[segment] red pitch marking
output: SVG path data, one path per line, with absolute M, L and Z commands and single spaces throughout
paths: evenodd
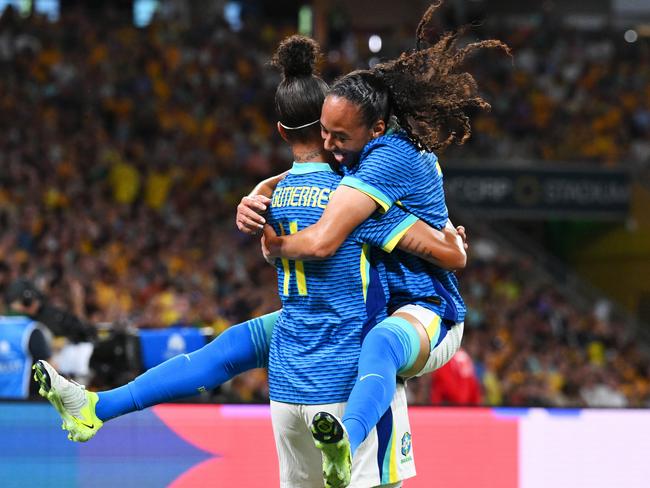
M 518 488 L 518 418 L 498 418 L 489 408 L 426 408 L 410 407 L 409 412 L 412 430 L 417 476 L 404 482 L 407 488 L 429 488 L 433 486 L 461 488 Z M 279 486 L 277 459 L 268 407 L 250 406 L 184 405 L 164 405 L 154 407 L 154 412 L 170 429 L 187 442 L 216 456 L 195 466 L 177 478 L 169 487 L 184 488 L 210 486 L 235 486 L 243 488 Z
M 212 405 L 162 405 L 154 407 L 154 412 L 170 429 L 187 442 L 214 455 L 214 459 L 209 459 L 187 471 L 170 484 L 170 488 L 186 488 L 204 486 L 266 487 L 279 485 L 278 464 L 268 407 L 262 410 L 256 406 L 250 407 L 242 406 L 237 408 Z M 239 408 L 242 415 L 236 414 Z

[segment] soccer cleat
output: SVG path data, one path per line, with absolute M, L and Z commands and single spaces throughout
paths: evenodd
M 86 391 L 84 386 L 63 377 L 46 361 L 40 360 L 33 366 L 34 374 L 34 380 L 40 385 L 39 394 L 52 404 L 63 420 L 62 429 L 69 431 L 68 439 L 77 442 L 85 442 L 91 439 L 102 426 L 103 422 L 95 415 L 95 406 L 98 400 L 98 395 L 93 392 Z
M 319 412 L 314 417 L 310 427 L 316 447 L 322 452 L 323 464 L 323 475 L 325 484 L 325 488 L 340 488 L 347 487 L 351 480 L 351 474 L 352 464 L 350 444 L 348 435 L 342 423 L 332 414 L 325 412 Z

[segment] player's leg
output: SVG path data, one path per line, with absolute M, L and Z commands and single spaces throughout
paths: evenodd
M 351 480 L 353 469 L 349 438 L 342 423 L 339 419 L 343 413 L 342 409 L 329 408 L 325 405 L 312 405 L 309 414 L 310 419 L 306 419 L 305 423 L 309 425 L 314 444 L 322 454 L 322 459 L 319 459 L 322 469 L 324 484 L 326 488 L 338 488 L 348 486 Z
M 212 389 L 240 373 L 253 368 L 266 366 L 271 333 L 279 312 L 275 312 L 229 328 L 204 347 L 189 354 L 177 356 L 147 371 L 128 384 L 118 388 L 98 393 L 85 391 L 84 387 L 62 377 L 50 365 L 43 361 L 36 363 L 34 376 L 41 386 L 40 391 L 55 407 L 64 420 L 63 427 L 70 431 L 70 439 L 78 441 L 86 441 L 94 435 L 104 421 L 137 410 L 161 403 L 193 395 L 205 389 Z
M 311 437 L 308 425 L 304 417 L 304 406 L 271 401 L 270 406 L 273 429 L 279 464 L 280 488 L 323 488 L 321 454 L 315 446 Z
M 399 373 L 423 367 L 429 354 L 429 342 L 423 327 L 419 328 L 412 323 L 418 320 L 406 314 L 396 312 L 371 330 L 364 339 L 361 350 L 357 380 L 350 396 L 343 421 L 350 437 L 350 445 L 353 455 L 360 444 L 379 420 L 389 406 L 395 392 L 397 377 Z
M 454 355 L 459 350 L 464 331 L 464 323 L 460 322 L 447 329 L 446 335 L 440 339 L 438 343 L 432 350 L 424 367 L 412 375 L 414 376 L 420 376 L 438 369 L 446 364 Z
M 327 421 L 331 430 L 345 430 L 348 436 L 341 440 L 337 438 L 330 439 L 314 437 L 323 454 L 323 465 L 326 476 L 328 470 L 334 474 L 349 469 L 349 463 L 345 463 L 345 455 L 349 450 L 353 455 L 386 411 L 395 393 L 397 376 L 398 371 L 410 368 L 418 358 L 420 347 L 420 338 L 417 332 L 404 317 L 392 316 L 383 321 L 372 329 L 365 337 L 361 349 L 357 379 L 350 396 L 341 426 L 338 420 L 327 416 L 319 420 L 323 425 Z M 316 431 L 319 426 L 315 423 L 313 427 Z
M 204 347 L 189 354 L 185 354 L 174 357 L 147 371 L 128 384 L 117 389 L 99 393 L 99 401 L 97 405 L 97 414 L 104 421 L 132 411 L 143 409 L 154 405 L 197 394 L 205 390 L 213 389 L 237 375 L 250 369 L 266 366 L 271 332 L 280 312 L 273 313 L 230 327 Z
M 399 309 L 390 317 L 369 332 L 363 343 L 360 357 L 358 377 L 348 402 L 343 422 L 350 436 L 350 443 L 353 456 L 357 447 L 386 410 L 398 376 L 405 378 L 429 372 L 445 364 L 459 348 L 462 337 L 462 323 L 448 328 L 436 313 L 420 305 L 407 305 Z
M 391 488 L 401 486 L 401 481 L 415 475 L 415 468 L 411 445 L 411 432 L 408 416 L 406 395 L 404 386 L 401 382 L 396 388 L 395 394 L 387 409 L 365 440 L 358 448 L 352 462 L 349 486 L 345 482 L 346 478 L 345 473 L 338 465 L 332 467 L 323 451 L 323 474 L 326 486 L 348 486 L 356 488 L 368 488 L 372 487 Z M 305 406 L 307 414 L 307 423 L 312 418 L 311 424 L 312 432 L 324 413 L 337 424 L 339 429 L 345 432 L 340 419 L 345 411 L 345 404 L 339 403 L 328 405 L 315 405 Z M 334 454 L 339 457 L 340 452 Z

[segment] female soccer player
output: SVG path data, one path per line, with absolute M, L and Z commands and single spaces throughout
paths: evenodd
M 418 50 L 366 71 L 358 71 L 343 77 L 332 86 L 324 103 L 320 121 L 325 146 L 347 173 L 317 224 L 289 236 L 277 237 L 267 225 L 265 229 L 266 257 L 304 260 L 330 256 L 354 228 L 379 209 L 387 212 L 397 203 L 435 228 L 442 229 L 448 221 L 440 167 L 433 151 L 443 149 L 453 142 L 461 144 L 470 137 L 471 131 L 466 109 L 490 107 L 478 94 L 476 82 L 468 72 L 456 72 L 467 55 L 480 48 L 495 47 L 509 52 L 507 46 L 496 40 L 478 42 L 456 50 L 457 33 L 446 34 L 434 45 L 423 49 L 425 28 L 439 4 L 428 8 L 418 27 Z M 342 424 L 334 417 L 325 413 L 316 416 L 312 427 L 317 443 L 323 451 L 325 473 L 331 473 L 334 481 L 349 469 L 348 452 L 353 454 L 387 409 L 396 387 L 396 376 L 406 378 L 432 371 L 446 363 L 458 349 L 462 336 L 465 309 L 454 274 L 397 252 L 386 259 L 393 315 L 369 331 L 363 342 L 357 381 L 350 396 Z
M 41 362 L 35 367 L 35 375 L 43 393 L 59 411 L 72 440 L 85 441 L 91 438 L 106 420 L 159 403 L 191 395 L 204 389 L 211 389 L 245 370 L 265 365 L 272 327 L 278 319 L 278 312 L 231 328 L 200 350 L 190 354 L 176 357 L 148 371 L 123 387 L 97 394 L 86 390 L 62 377 L 47 363 Z M 380 303 L 386 288 L 378 279 L 380 272 L 372 269 L 356 236 L 350 243 L 360 249 L 345 273 L 355 265 L 356 270 L 345 283 L 347 287 L 355 280 L 361 282 L 360 293 L 352 294 L 344 291 L 339 298 L 328 290 L 315 293 L 318 285 L 310 286 L 310 275 L 325 283 L 327 276 L 317 276 L 328 268 L 307 263 L 281 263 L 280 290 L 289 303 L 295 297 L 302 325 L 322 324 L 323 316 L 308 322 L 312 310 L 323 308 L 331 310 L 329 333 L 319 339 L 320 343 L 339 343 L 344 346 L 346 357 L 333 356 L 329 360 L 337 366 L 325 380 L 339 380 L 318 386 L 329 395 L 301 389 L 302 373 L 293 374 L 285 369 L 278 388 L 294 383 L 287 399 L 296 392 L 313 396 L 308 401 L 336 401 L 346 399 L 354 381 L 362 324 L 354 322 L 359 313 L 349 311 L 363 303 L 369 325 L 386 307 Z M 282 183 L 284 191 L 277 196 L 276 212 L 299 211 L 315 222 L 326 205 L 329 195 L 341 178 L 326 168 L 318 121 L 327 86 L 304 66 L 305 59 L 311 59 L 304 46 L 313 48 L 313 44 L 302 37 L 286 41 L 278 56 L 289 47 L 302 46 L 299 54 L 293 54 L 293 68 L 285 66 L 285 79 L 278 89 L 279 130 L 291 145 L 297 164 Z M 387 234 L 381 234 L 380 222 L 387 218 L 396 218 L 400 211 L 366 225 L 367 239 L 387 248 L 393 247 L 405 231 L 412 246 L 418 246 L 415 252 L 430 256 L 442 249 L 442 256 L 454 255 L 452 263 L 464 262 L 464 250 L 453 232 L 449 238 L 410 217 L 403 216 Z M 319 465 L 315 471 L 320 481 L 320 454 L 315 450 Z M 285 228 L 291 233 L 293 220 L 287 218 Z M 343 300 L 343 305 L 330 307 L 333 299 Z M 296 59 L 302 56 L 303 67 L 299 67 Z M 339 328 L 347 322 L 349 330 Z M 320 369 L 327 372 L 328 365 L 324 364 Z M 375 484 L 379 484 L 381 476 L 377 474 Z M 371 464 L 376 471 L 376 461 L 371 459 Z M 310 300 L 314 302 L 310 308 L 305 306 Z M 314 477 L 314 471 L 311 467 L 309 476 Z M 376 309 L 368 308 L 369 303 L 375 305 Z M 324 358 L 324 348 L 318 354 Z M 355 302 L 353 308 L 346 300 Z M 294 180 L 301 185 L 290 185 Z

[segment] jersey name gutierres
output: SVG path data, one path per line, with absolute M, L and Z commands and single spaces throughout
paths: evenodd
M 325 208 L 333 191 L 329 188 L 322 188 L 314 186 L 287 186 L 275 190 L 272 197 L 271 207 L 314 207 Z

